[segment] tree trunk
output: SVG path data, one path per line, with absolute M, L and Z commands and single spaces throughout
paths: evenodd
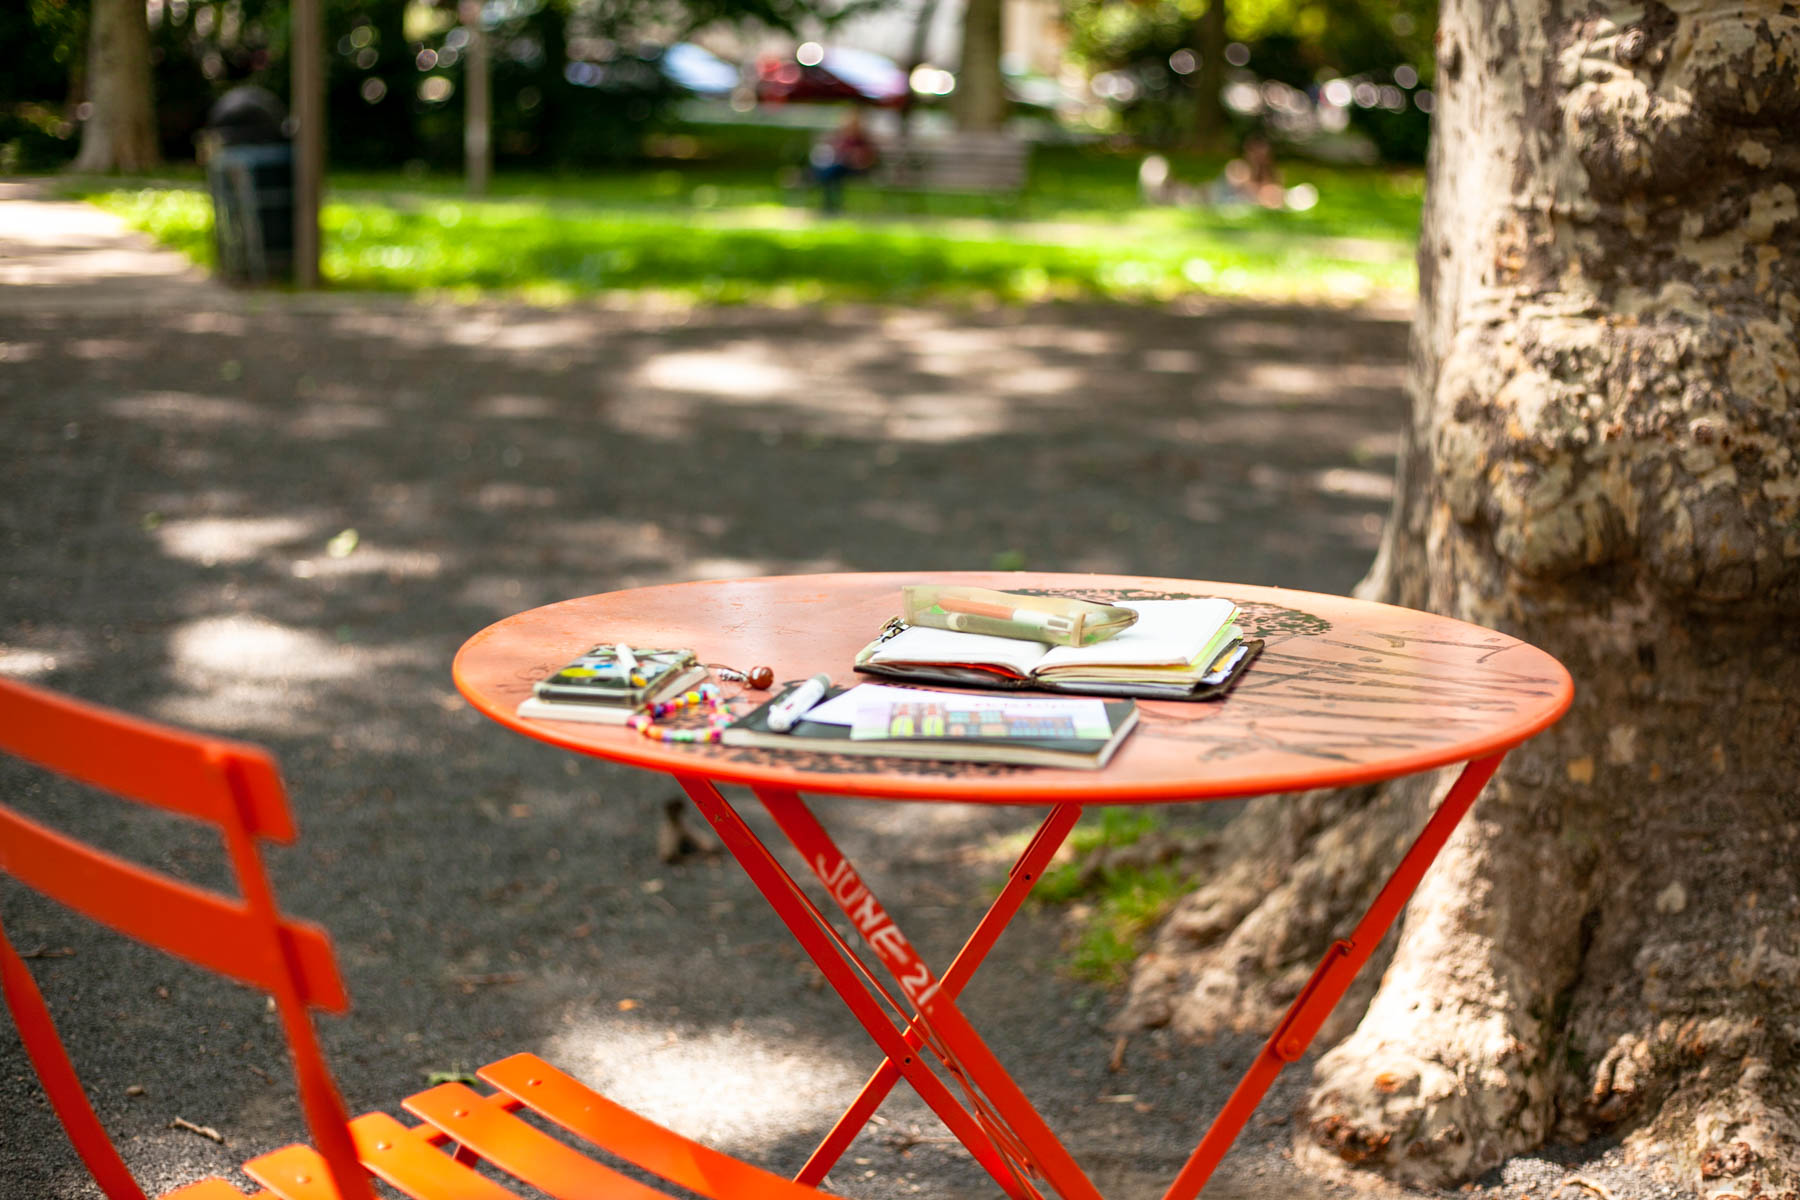
M 144 0 L 93 0 L 90 17 L 88 66 L 86 82 L 90 113 L 83 123 L 80 149 L 69 170 L 84 173 L 141 172 L 160 163 L 149 64 L 149 36 Z
M 1213 149 L 1227 130 L 1227 118 L 1222 98 L 1225 76 L 1224 54 L 1227 43 L 1226 23 L 1227 17 L 1226 0 L 1211 0 L 1195 27 L 1195 53 L 1198 60 L 1195 73 L 1196 102 L 1195 111 L 1195 141 L 1203 149 Z
M 1438 94 L 1414 331 L 1413 410 L 1392 520 L 1362 594 L 1495 626 L 1557 654 L 1577 679 L 1576 705 L 1563 723 L 1511 754 L 1410 905 L 1384 975 L 1340 1007 L 1297 1134 L 1301 1147 L 1430 1186 L 1467 1178 L 1544 1141 L 1622 1135 L 1629 1153 L 1711 1196 L 1795 1196 L 1800 1187 L 1800 599 L 1800 13 L 1776 0 L 1602 10 L 1531 0 L 1500 6 L 1448 0 L 1440 20 Z M 1281 798 L 1255 804 L 1226 838 L 1234 866 L 1180 904 L 1135 972 L 1125 1025 L 1171 1024 L 1197 1037 L 1236 1027 L 1269 1028 L 1330 940 L 1365 904 L 1423 815 L 1429 784 L 1396 784 L 1363 793 Z
M 320 286 L 321 233 L 319 219 L 326 163 L 325 76 L 321 0 L 291 0 L 289 19 L 291 46 L 290 81 L 292 116 L 296 126 L 293 142 L 294 160 L 294 276 L 297 287 L 307 290 Z
M 967 0 L 962 23 L 962 48 L 956 88 L 951 97 L 951 109 L 957 128 L 966 131 L 995 131 L 1005 126 L 1007 103 L 999 62 L 1002 51 L 1002 0 Z
M 931 25 L 938 7 L 938 0 L 923 0 L 914 18 L 908 56 L 904 65 L 909 81 L 916 70 L 925 63 Z M 906 140 L 912 134 L 912 119 L 917 103 L 917 94 L 910 86 L 901 100 L 898 113 L 901 141 Z
M 461 22 L 470 37 L 465 47 L 464 128 L 465 174 L 466 189 L 470 195 L 483 196 L 488 190 L 493 161 L 490 46 L 481 13 L 482 6 L 474 0 L 465 0 L 461 6 Z

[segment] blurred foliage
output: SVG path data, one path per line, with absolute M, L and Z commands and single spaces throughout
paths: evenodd
M 497 177 L 491 198 L 470 202 L 450 173 L 415 178 L 396 172 L 334 175 L 323 216 L 323 272 L 331 286 L 469 296 L 494 292 L 551 302 L 646 290 L 695 303 L 982 300 L 1014 302 L 1085 298 L 1156 302 L 1205 295 L 1348 302 L 1411 291 L 1421 186 L 1418 172 L 1296 166 L 1293 173 L 1319 189 L 1321 202 L 1308 212 L 1136 207 L 1134 155 L 1065 148 L 1039 152 L 1030 189 L 1010 220 L 996 220 L 979 197 L 940 195 L 902 203 L 871 188 L 850 188 L 847 221 L 818 220 L 811 191 L 786 185 L 776 168 L 724 155 L 711 160 L 697 137 L 677 166 L 560 175 L 510 173 Z M 169 187 L 107 192 L 100 202 L 203 262 L 210 258 L 210 206 L 198 188 Z M 1183 160 L 1185 169 L 1206 170 L 1203 159 Z
M 12 0 L 0 6 L 0 45 L 5 45 L 5 69 L 0 71 L 0 106 L 23 102 L 58 102 L 66 97 L 72 73 L 82 69 L 87 19 L 87 0 Z
M 0 172 L 52 170 L 66 163 L 76 151 L 75 129 L 67 111 L 71 85 L 85 69 L 86 0 L 11 0 L 0 4 L 0 45 L 5 46 L 5 68 L 0 70 Z
M 1432 77 L 1433 47 L 1438 7 L 1436 0 L 1228 0 L 1228 33 L 1251 49 L 1251 64 L 1260 75 L 1300 87 L 1325 75 L 1347 77 L 1372 70 L 1387 70 L 1403 63 L 1412 65 L 1428 83 Z
M 667 128 L 677 93 L 657 67 L 658 48 L 640 41 L 648 30 L 671 42 L 717 22 L 810 32 L 896 0 L 479 0 L 479 21 L 491 44 L 495 155 L 499 163 L 552 169 L 618 163 L 636 156 L 646 136 Z M 1182 145 L 1201 102 L 1193 56 L 1208 3 L 1226 4 L 1227 35 L 1249 58 L 1235 76 L 1313 90 L 1325 79 L 1350 78 L 1391 85 L 1396 67 L 1408 66 L 1421 87 L 1430 85 L 1433 0 L 1065 0 L 1074 61 L 1091 71 L 1125 72 L 1134 82 L 1134 98 L 1120 107 L 1124 132 L 1169 145 Z M 460 164 L 467 39 L 455 0 L 322 0 L 327 69 L 328 151 L 334 167 L 446 168 Z M 234 84 L 255 83 L 285 98 L 289 89 L 288 0 L 166 0 L 152 11 L 153 85 L 163 152 L 171 162 L 191 159 L 211 105 Z M 74 154 L 76 106 L 83 89 L 88 0 L 11 0 L 0 4 L 0 36 L 8 47 L 8 69 L 0 73 L 0 163 L 17 170 L 55 166 Z M 1358 105 L 1350 118 L 1390 161 L 1420 161 L 1429 120 L 1409 104 L 1401 111 Z M 1238 118 L 1240 136 L 1254 122 Z
M 665 122 L 677 93 L 656 67 L 657 49 L 640 42 L 649 30 L 674 41 L 703 26 L 720 22 L 789 30 L 831 25 L 888 1 L 877 0 L 480 0 L 478 21 L 490 40 L 496 159 L 554 167 L 616 162 L 636 154 L 644 136 Z M 451 166 L 462 160 L 463 74 L 469 33 L 460 26 L 457 0 L 323 0 L 329 156 L 335 167 Z M 167 0 L 151 11 L 152 84 L 164 157 L 172 161 L 191 160 L 212 103 L 233 86 L 254 83 L 287 100 L 290 74 L 289 0 Z M 10 144 L 15 165 L 53 166 L 74 154 L 74 106 L 81 96 L 89 0 L 5 0 L 0 3 L 0 36 L 8 47 L 6 69 L 0 72 L 0 152 Z M 572 83 L 571 62 L 594 67 Z
M 1254 82 L 1274 80 L 1316 96 L 1318 85 L 1335 78 L 1391 83 L 1397 68 L 1410 67 L 1419 86 L 1428 87 L 1434 76 L 1433 42 L 1437 6 L 1435 0 L 1146 0 L 1124 5 L 1112 0 L 1067 0 L 1065 11 L 1072 58 L 1089 72 L 1116 71 L 1129 76 L 1136 95 L 1122 107 L 1126 131 L 1155 142 L 1179 142 L 1190 133 L 1202 98 L 1197 89 L 1203 73 L 1193 68 L 1201 44 L 1200 25 L 1209 4 L 1225 4 L 1227 38 L 1241 48 L 1244 61 L 1227 67 L 1232 76 Z M 1357 105 L 1350 118 L 1388 161 L 1421 162 L 1429 125 L 1428 114 L 1409 104 L 1403 113 Z M 1258 123 L 1256 117 L 1232 116 L 1241 137 Z
M 59 109 L 44 104 L 24 103 L 0 104 L 0 174 L 56 170 L 65 165 L 76 153 L 75 126 L 64 117 Z

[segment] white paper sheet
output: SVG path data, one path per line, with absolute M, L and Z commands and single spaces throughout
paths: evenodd
M 855 725 L 859 709 L 895 703 L 915 703 L 935 697 L 947 697 L 963 709 L 1027 709 L 1045 716 L 1066 715 L 1080 719 L 1082 724 L 1093 724 L 1096 709 L 1100 711 L 1100 721 L 1104 722 L 1104 703 L 1098 699 L 1021 697 L 1004 694 L 984 695 L 928 689 L 897 687 L 875 684 L 860 684 L 808 711 L 803 720 L 845 726 Z

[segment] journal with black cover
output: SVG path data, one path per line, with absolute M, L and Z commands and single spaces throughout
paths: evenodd
M 1049 766 L 1071 769 L 1098 769 L 1104 766 L 1137 723 L 1136 705 L 1128 700 L 1103 701 L 1106 735 L 1095 737 L 983 737 L 975 727 L 958 736 L 929 736 L 923 733 L 905 737 L 853 738 L 851 725 L 826 723 L 802 718 L 785 734 L 768 729 L 768 713 L 780 698 L 779 694 L 725 728 L 722 735 L 723 744 L 824 753 Z M 947 727 L 957 719 L 955 693 L 917 690 L 918 697 L 947 697 L 942 717 Z M 851 690 L 840 686 L 827 691 L 827 702 Z

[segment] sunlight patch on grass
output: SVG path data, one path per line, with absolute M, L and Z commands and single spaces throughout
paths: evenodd
M 213 215 L 211 200 L 206 191 L 174 187 L 146 187 L 133 190 L 110 191 L 84 197 L 100 207 L 121 217 L 133 227 L 147 233 L 163 245 L 179 250 L 204 266 L 216 265 L 212 237 Z
M 1191 215 L 1148 210 L 1103 223 L 904 218 L 827 221 L 802 210 L 768 207 L 678 212 L 599 207 L 560 200 L 516 197 L 479 201 L 424 194 L 378 198 L 333 199 L 322 210 L 322 277 L 336 289 L 449 295 L 497 293 L 552 304 L 617 293 L 664 292 L 687 303 L 791 305 L 853 300 L 921 303 L 948 300 L 1019 302 L 1072 299 L 1163 302 L 1196 295 L 1342 303 L 1413 288 L 1411 247 L 1400 241 L 1316 236 L 1269 224 L 1262 216 L 1195 221 Z M 210 202 L 203 191 L 180 187 L 148 187 L 97 194 L 90 199 L 205 265 L 212 262 Z

